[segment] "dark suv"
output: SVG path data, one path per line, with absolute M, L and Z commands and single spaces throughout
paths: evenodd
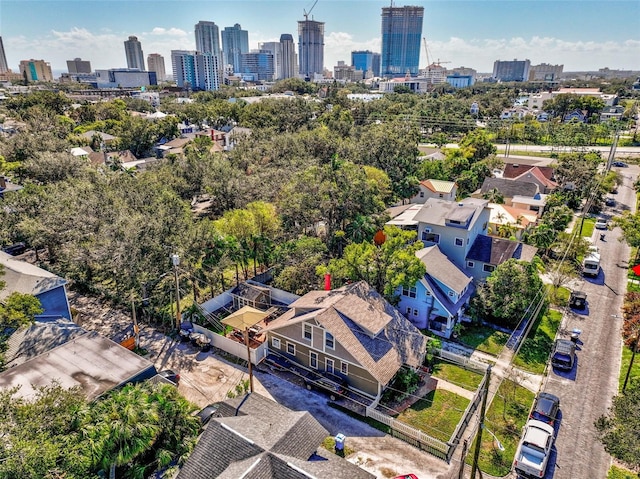
M 552 366 L 560 370 L 570 371 L 574 368 L 576 344 L 570 340 L 562 339 L 557 339 L 554 344 L 551 360 Z
M 346 381 L 342 378 L 332 374 L 326 373 L 323 375 L 311 373 L 304 378 L 305 385 L 308 390 L 317 389 L 328 393 L 331 400 L 335 401 L 338 396 L 344 396 L 347 391 L 346 389 L 347 385 Z
M 560 405 L 560 399 L 556 396 L 552 394 L 544 392 L 541 392 L 535 399 L 534 405 L 529 417 L 531 419 L 542 421 L 553 426 L 557 418 Z

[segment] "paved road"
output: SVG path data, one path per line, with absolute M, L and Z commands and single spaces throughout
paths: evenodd
M 612 398 L 617 393 L 622 343 L 620 334 L 622 322 L 621 308 L 626 287 L 627 262 L 629 258 L 630 250 L 626 243 L 619 242 L 620 229 L 606 232 L 606 241 L 599 241 L 599 229 L 593 232 L 601 252 L 603 271 L 597 279 L 584 279 L 579 287 L 588 294 L 588 314 L 579 314 L 569 311 L 564 317 L 562 327 L 567 331 L 577 328 L 582 329 L 580 349 L 577 354 L 577 366 L 571 374 L 550 372 L 543 389 L 560 396 L 562 414 L 557 438 L 555 463 L 550 468 L 546 477 L 556 479 L 592 478 L 597 479 L 606 478 L 611 459 L 601 444 L 593 424 L 598 417 L 606 413 Z M 604 215 L 611 217 L 619 213 L 623 204 L 635 211 L 635 193 L 631 185 L 639 170 L 636 166 L 619 170 L 625 177 L 624 184 L 615 196 L 619 206 L 607 209 Z

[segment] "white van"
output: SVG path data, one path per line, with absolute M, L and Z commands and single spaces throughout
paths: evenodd
M 583 275 L 597 277 L 600 271 L 600 255 L 598 247 L 592 244 L 588 249 L 583 261 L 582 266 L 582 271 Z

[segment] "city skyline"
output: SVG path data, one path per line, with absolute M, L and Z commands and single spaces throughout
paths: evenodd
M 194 25 L 200 21 L 213 21 L 221 30 L 239 23 L 249 34 L 249 49 L 257 49 L 259 43 L 278 41 L 281 34 L 293 34 L 298 55 L 297 25 L 311 9 L 309 19 L 325 23 L 324 66 L 330 70 L 341 60 L 350 63 L 352 50 L 381 51 L 381 11 L 391 3 L 371 0 L 319 0 L 316 4 L 311 0 L 236 1 L 231 8 L 219 1 L 185 0 L 129 1 L 119 0 L 83 2 L 72 0 L 0 0 L 0 34 L 3 39 L 9 68 L 16 71 L 21 60 L 40 59 L 50 63 L 54 71 L 65 71 L 66 61 L 78 57 L 91 62 L 93 69 L 123 68 L 127 64 L 122 44 L 130 36 L 137 36 L 145 54 L 158 53 L 168 61 L 172 50 L 195 50 Z M 428 40 L 430 59 L 450 62 L 447 67 L 467 66 L 482 72 L 491 72 L 495 60 L 529 59 L 532 65 L 543 63 L 564 64 L 564 71 L 596 70 L 605 67 L 628 70 L 640 70 L 640 1 L 572 1 L 556 2 L 549 0 L 528 1 L 454 0 L 450 1 L 406 1 L 393 6 L 424 6 L 423 36 Z M 420 68 L 428 65 L 423 47 L 420 53 Z

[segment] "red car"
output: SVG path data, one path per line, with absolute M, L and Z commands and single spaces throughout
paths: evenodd
M 401 475 L 397 476 L 394 478 L 392 479 L 420 479 L 414 474 L 403 474 L 405 475 Z

